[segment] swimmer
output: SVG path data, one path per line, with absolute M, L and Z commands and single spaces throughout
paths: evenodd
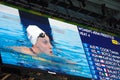
M 29 25 L 26 30 L 27 32 L 27 36 L 31 43 L 32 43 L 32 47 L 31 48 L 24 46 L 16 46 L 12 47 L 12 49 L 18 52 L 19 52 L 30 55 L 35 56 L 39 55 L 40 53 L 44 53 L 48 55 L 48 56 L 52 56 L 51 57 L 60 59 L 66 62 L 67 63 L 71 64 L 75 64 L 77 63 L 64 59 L 60 58 L 54 55 L 53 54 L 52 49 L 52 45 L 51 45 L 49 37 L 47 36 L 45 32 L 35 25 Z M 43 58 L 38 58 L 42 60 L 49 61 Z
M 52 50 L 52 45 L 51 45 L 49 37 L 47 36 L 45 32 L 35 25 L 29 25 L 26 30 L 27 32 L 28 39 L 29 39 L 32 44 L 32 47 L 30 48 L 24 46 L 23 48 L 23 46 L 15 47 L 17 46 L 11 48 L 14 49 L 16 51 L 17 51 L 27 54 L 32 55 L 36 55 L 40 53 L 44 53 L 49 55 L 53 55 Z

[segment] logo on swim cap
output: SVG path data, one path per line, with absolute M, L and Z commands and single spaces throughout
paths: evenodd
M 45 34 L 45 32 L 37 26 L 35 25 L 29 25 L 26 30 L 28 35 L 27 35 L 29 40 L 30 40 L 33 45 L 36 43 L 37 39 L 38 38 L 40 34 Z

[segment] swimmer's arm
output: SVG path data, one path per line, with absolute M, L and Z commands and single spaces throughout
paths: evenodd
M 30 49 L 24 46 L 14 46 L 10 48 L 18 52 L 20 52 L 24 54 L 28 54 L 29 55 L 34 56 L 36 55 L 32 53 L 28 50 Z
M 53 55 L 51 57 L 55 58 L 53 57 L 58 58 L 62 61 L 63 59 L 65 63 L 70 64 L 77 64 L 77 62 L 74 62 L 70 60 L 68 60 L 64 58 Z
M 18 52 L 21 52 L 22 50 L 22 48 L 17 46 L 14 46 L 10 47 L 10 48 Z

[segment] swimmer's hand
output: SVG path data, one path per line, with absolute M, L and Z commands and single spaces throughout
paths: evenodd
M 67 63 L 70 64 L 76 64 L 78 63 L 68 60 L 67 59 Z

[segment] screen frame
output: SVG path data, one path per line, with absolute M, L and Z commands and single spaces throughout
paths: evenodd
M 91 79 L 80 76 L 71 75 L 66 73 L 66 74 L 55 72 L 48 71 L 46 70 L 42 70 L 39 68 L 40 69 L 36 68 L 38 69 L 34 68 L 31 68 L 20 66 L 9 64 L 3 63 L 2 61 L 1 52 L 0 53 L 0 60 L 1 70 L 2 72 L 6 72 L 11 73 L 20 74 L 24 73 L 24 69 L 26 71 L 37 72 L 41 72 L 47 74 L 59 75 L 63 75 L 69 78 L 75 78 L 87 80 L 91 80 Z M 0 50 L 0 51 L 2 51 L 2 47 Z M 56 74 L 53 74 L 54 73 Z

